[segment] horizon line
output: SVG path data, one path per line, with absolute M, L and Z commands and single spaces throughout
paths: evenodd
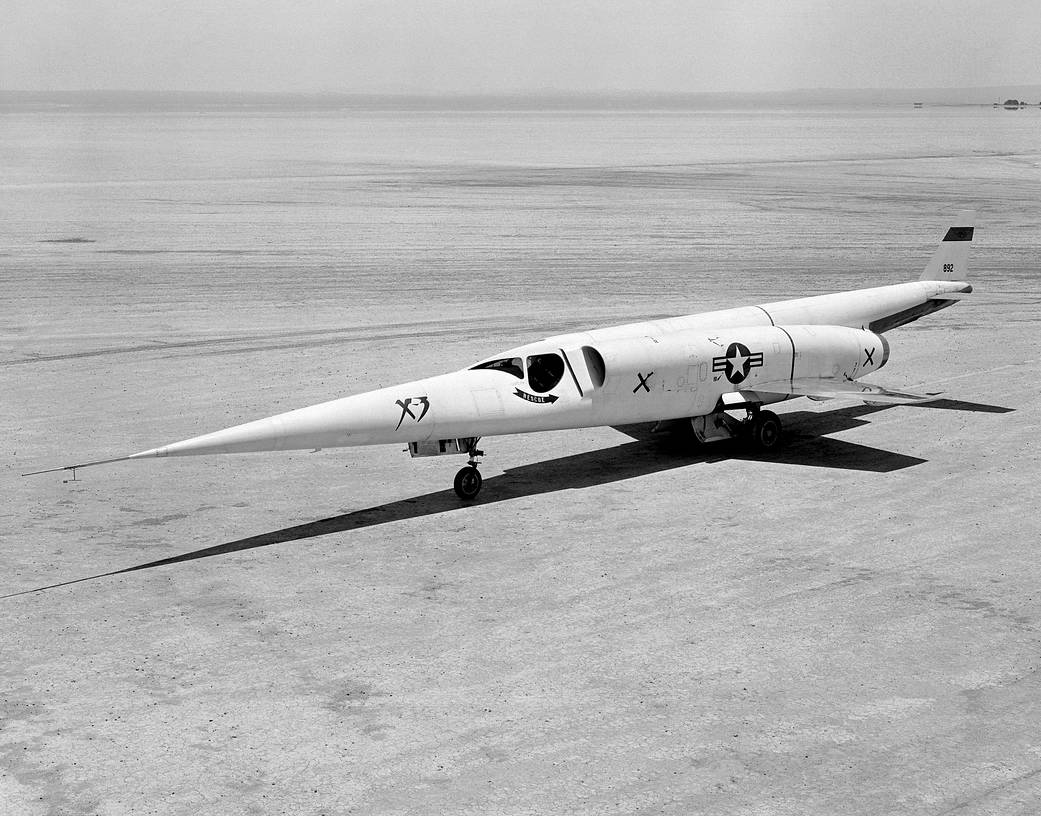
M 994 85 L 845 87 L 827 86 L 761 90 L 680 90 L 628 89 L 559 89 L 443 90 L 398 89 L 394 90 L 269 90 L 142 88 L 67 88 L 53 89 L 0 88 L 0 94 L 38 95 L 79 94 L 197 95 L 204 96 L 229 95 L 252 96 L 360 97 L 419 97 L 423 98 L 470 97 L 634 96 L 643 97 L 738 96 L 776 96 L 792 94 L 866 93 L 956 92 L 989 91 L 1005 88 L 1041 89 L 1041 82 L 1009 83 Z

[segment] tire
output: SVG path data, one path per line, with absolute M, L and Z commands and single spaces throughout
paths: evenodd
M 771 411 L 760 411 L 752 421 L 750 429 L 749 441 L 752 448 L 757 451 L 766 452 L 774 450 L 782 443 L 782 429 L 779 417 Z
M 456 475 L 454 482 L 454 489 L 456 493 L 461 499 L 469 501 L 474 499 L 480 491 L 483 482 L 483 478 L 477 468 L 468 466 L 461 469 Z

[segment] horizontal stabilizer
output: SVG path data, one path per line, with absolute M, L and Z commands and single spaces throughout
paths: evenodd
M 784 381 L 757 386 L 754 393 L 765 396 L 804 396 L 818 400 L 837 398 L 856 398 L 872 404 L 902 404 L 919 403 L 937 399 L 939 394 L 922 395 L 891 390 L 877 385 L 848 380 L 818 379 L 796 379 L 792 381 Z
M 946 292 L 938 293 L 929 297 L 928 300 L 947 301 L 959 301 L 968 299 L 972 292 L 971 285 L 968 291 L 960 292 Z

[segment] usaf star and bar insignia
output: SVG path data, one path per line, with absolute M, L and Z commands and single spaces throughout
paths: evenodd
M 742 382 L 748 375 L 752 368 L 763 366 L 763 352 L 752 352 L 744 344 L 733 342 L 727 347 L 725 355 L 714 357 L 712 367 L 713 373 L 724 373 L 729 382 L 735 384 Z

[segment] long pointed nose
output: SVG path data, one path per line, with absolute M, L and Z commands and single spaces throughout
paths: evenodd
M 288 427 L 280 415 L 258 420 L 191 438 L 134 454 L 130 458 L 135 459 L 139 458 L 222 453 L 230 453 L 281 450 L 286 448 L 287 434 L 297 429 L 294 422 Z
M 377 441 L 396 441 L 392 439 L 376 439 L 394 428 L 387 428 L 386 396 L 380 392 L 370 392 L 324 403 L 253 421 L 133 454 L 130 458 L 138 458 L 307 449 L 367 444 Z

